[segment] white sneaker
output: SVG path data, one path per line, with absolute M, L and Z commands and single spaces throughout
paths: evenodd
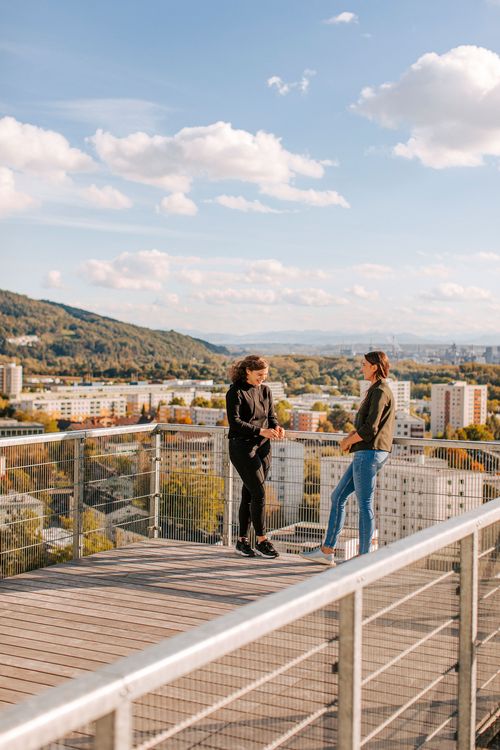
M 301 557 L 306 560 L 313 563 L 317 563 L 333 567 L 336 565 L 333 554 L 327 554 L 322 551 L 320 547 L 309 551 L 304 551 L 300 553 Z

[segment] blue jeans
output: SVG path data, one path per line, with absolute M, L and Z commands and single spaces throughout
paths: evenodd
M 374 520 L 373 501 L 377 474 L 389 457 L 389 452 L 380 450 L 360 450 L 355 453 L 351 463 L 332 494 L 332 503 L 324 546 L 334 549 L 345 521 L 345 508 L 349 495 L 355 491 L 357 497 L 359 509 L 359 554 L 365 554 L 369 552 L 374 530 Z

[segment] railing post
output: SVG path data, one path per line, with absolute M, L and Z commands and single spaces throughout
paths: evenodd
M 229 457 L 229 442 L 225 432 L 222 438 L 222 466 L 224 486 L 224 500 L 223 523 L 223 546 L 232 546 L 233 542 L 232 528 L 233 518 L 233 466 Z
M 339 605 L 339 656 L 338 679 L 338 724 L 337 728 L 338 740 L 337 744 L 338 750 L 359 750 L 361 739 L 361 675 L 362 653 L 362 590 L 358 590 L 353 593 L 341 599 Z
M 460 543 L 460 601 L 459 646 L 458 699 L 458 750 L 473 750 L 475 745 L 477 672 L 476 647 L 478 607 L 478 553 L 479 543 L 477 531 L 462 539 Z
M 131 707 L 130 702 L 126 702 L 114 711 L 97 720 L 95 732 L 95 750 L 131 750 L 132 746 L 132 738 Z
M 73 525 L 73 560 L 83 558 L 83 544 L 82 521 L 84 498 L 84 490 L 85 466 L 84 461 L 85 455 L 85 438 L 76 438 L 74 448 L 74 488 L 72 509 Z
M 152 434 L 152 464 L 150 494 L 151 492 L 150 517 L 152 520 L 152 524 L 149 528 L 149 533 L 152 538 L 158 538 L 160 534 L 159 503 L 161 494 L 161 441 L 162 437 L 160 431 L 156 430 Z

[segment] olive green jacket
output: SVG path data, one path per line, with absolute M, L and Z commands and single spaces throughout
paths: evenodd
M 363 450 L 376 450 L 391 451 L 393 440 L 395 421 L 395 407 L 393 394 L 388 384 L 383 380 L 377 380 L 369 388 L 356 416 L 355 425 L 356 430 L 362 441 L 354 444 L 351 448 L 351 452 Z

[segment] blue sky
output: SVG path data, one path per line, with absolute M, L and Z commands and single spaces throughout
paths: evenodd
M 188 1 L 62 3 L 57 0 L 0 2 L 0 219 L 3 289 L 63 302 L 150 327 L 211 332 L 246 333 L 294 328 L 355 332 L 385 330 L 389 334 L 500 334 L 500 237 L 500 0 L 376 1 L 275 0 L 251 3 Z

